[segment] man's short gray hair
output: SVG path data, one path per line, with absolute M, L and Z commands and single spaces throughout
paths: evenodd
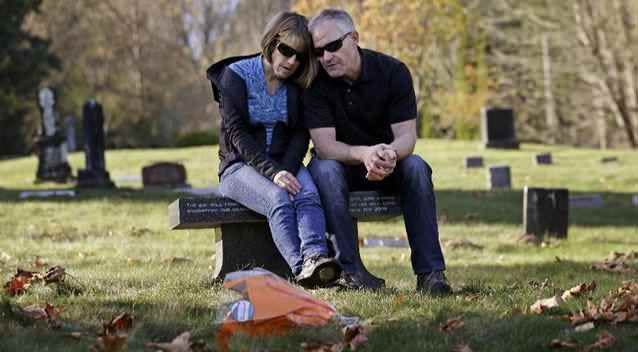
M 329 8 L 323 10 L 318 14 L 311 19 L 308 24 L 309 29 L 312 33 L 317 26 L 325 21 L 333 21 L 341 31 L 342 33 L 346 33 L 355 31 L 354 21 L 348 12 L 341 9 Z

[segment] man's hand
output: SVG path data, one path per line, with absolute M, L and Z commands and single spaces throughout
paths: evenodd
M 301 189 L 301 185 L 295 176 L 286 170 L 282 170 L 277 173 L 273 179 L 273 183 L 289 192 L 292 195 L 296 195 Z
M 397 161 L 397 153 L 392 147 L 386 144 L 379 144 L 370 147 L 364 157 L 364 164 L 367 171 L 366 178 L 370 181 L 380 181 L 382 180 L 393 172 Z

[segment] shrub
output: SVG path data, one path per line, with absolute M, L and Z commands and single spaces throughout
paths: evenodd
M 210 129 L 208 130 L 188 132 L 180 135 L 177 139 L 175 145 L 178 147 L 199 146 L 206 145 L 218 145 L 218 133 L 216 130 Z

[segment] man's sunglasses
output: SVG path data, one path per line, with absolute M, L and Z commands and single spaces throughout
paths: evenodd
M 282 54 L 284 56 L 288 58 L 292 57 L 296 55 L 296 60 L 300 62 L 304 60 L 304 55 L 293 48 L 281 42 L 279 42 L 276 48 L 277 48 L 278 52 Z
M 353 32 L 348 32 L 342 36 L 338 39 L 331 42 L 327 44 L 322 47 L 315 47 L 314 50 L 315 55 L 320 58 L 324 56 L 324 51 L 327 51 L 333 53 L 342 48 L 343 42 L 348 35 L 352 33 Z

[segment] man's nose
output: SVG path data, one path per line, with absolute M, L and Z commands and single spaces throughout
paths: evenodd
M 331 60 L 333 58 L 334 54 L 326 50 L 324 50 L 323 54 L 322 59 L 327 62 Z

